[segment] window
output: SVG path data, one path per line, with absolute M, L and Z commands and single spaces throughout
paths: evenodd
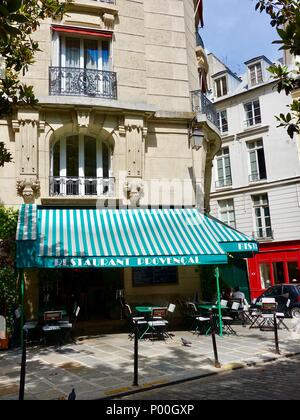
M 276 284 L 282 284 L 285 282 L 284 267 L 284 263 L 282 262 L 274 262 L 273 264 L 274 282 Z
M 81 68 L 93 70 L 109 70 L 110 66 L 109 59 L 109 42 L 105 40 L 93 39 L 87 39 L 72 37 L 61 36 L 60 53 L 60 63 L 61 67 L 77 68 Z
M 296 261 L 292 262 L 288 262 L 287 265 L 288 269 L 288 273 L 289 279 L 288 278 L 289 283 L 297 283 L 300 281 L 299 270 L 298 262 Z
M 262 123 L 261 122 L 261 115 L 259 99 L 251 102 L 244 104 L 244 107 L 246 115 L 246 127 L 250 127 L 254 125 Z
M 88 195 L 100 195 L 113 193 L 113 181 L 110 168 L 111 151 L 106 143 L 86 135 L 81 134 L 68 136 L 54 143 L 52 147 L 51 164 L 50 189 L 50 195 L 61 195 L 66 196 L 79 195 L 83 196 Z
M 216 161 L 217 165 L 217 177 L 216 188 L 220 188 L 232 185 L 231 168 L 230 160 L 229 147 L 224 147 L 217 155 Z
M 270 266 L 270 264 L 266 263 L 264 263 L 259 265 L 260 272 L 261 286 L 262 289 L 266 289 L 270 287 L 271 285 Z
M 267 179 L 265 159 L 264 151 L 263 142 L 262 140 L 255 140 L 257 141 L 248 142 L 247 145 L 249 151 L 250 171 L 249 181 L 254 182 Z
M 263 82 L 262 72 L 262 68 L 261 63 L 256 63 L 250 66 L 249 65 L 250 82 L 251 86 L 253 86 L 255 85 Z
M 262 194 L 260 195 L 252 196 L 254 213 L 255 221 L 255 229 L 254 236 L 258 239 L 268 238 L 272 238 L 272 233 L 270 213 L 268 199 L 268 194 Z
M 215 86 L 216 96 L 218 97 L 225 96 L 228 92 L 227 85 L 227 81 L 226 76 L 220 78 L 216 80 L 215 81 Z
M 224 200 L 218 201 L 219 211 L 219 217 L 222 222 L 232 227 L 232 228 L 236 228 L 235 214 L 234 207 L 234 203 L 233 199 L 226 199 L 228 200 Z
M 221 133 L 225 133 L 228 132 L 228 125 L 227 114 L 227 110 L 224 110 L 217 113 L 218 123 L 218 127 Z
M 165 284 L 173 284 L 178 282 L 177 277 L 177 267 L 173 266 L 168 267 L 155 267 L 137 268 L 133 268 L 133 286 L 141 286 Z
M 110 99 L 117 99 L 117 78 L 116 73 L 111 71 L 111 54 L 110 52 L 111 44 L 110 40 L 88 33 L 85 38 L 77 37 L 81 34 L 76 33 L 72 36 L 59 35 L 59 32 L 54 31 L 53 38 L 53 49 L 55 52 L 53 59 L 54 66 L 49 68 L 49 87 L 50 95 L 80 95 L 105 98 Z

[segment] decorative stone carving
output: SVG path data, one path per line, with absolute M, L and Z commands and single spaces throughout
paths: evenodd
M 144 190 L 144 187 L 142 182 L 138 180 L 129 180 L 131 181 L 126 181 L 124 185 L 124 190 L 126 197 L 126 198 L 130 200 L 130 204 L 134 207 L 138 207 L 139 205 L 140 199 L 142 198 Z
M 113 28 L 114 26 L 115 20 L 115 16 L 113 14 L 109 13 L 105 13 L 102 15 L 102 19 L 104 24 L 106 28 Z
M 25 203 L 33 203 L 35 199 L 39 196 L 40 192 L 40 181 L 36 178 L 31 178 L 29 179 L 18 179 L 16 182 L 16 187 L 18 195 L 23 197 Z
M 88 128 L 90 123 L 90 116 L 91 110 L 89 109 L 78 109 L 77 112 L 77 121 L 79 129 L 82 128 Z

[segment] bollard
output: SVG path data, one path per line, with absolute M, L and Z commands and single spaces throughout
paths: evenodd
M 213 317 L 213 312 L 214 311 L 210 310 L 210 317 L 211 333 L 213 346 L 214 354 L 214 364 L 216 368 L 221 368 L 221 365 L 218 359 L 217 345 L 216 340 L 215 333 L 215 329 Z
M 133 386 L 138 386 L 138 344 L 139 334 L 138 323 L 139 322 L 135 321 L 134 332 L 134 377 Z
M 21 366 L 20 377 L 19 396 L 19 400 L 24 400 L 25 381 L 26 369 L 26 350 L 27 336 L 28 330 L 25 328 L 23 328 L 22 341 L 21 345 L 22 347 L 22 353 Z
M 275 351 L 276 354 L 280 354 L 279 345 L 278 334 L 278 330 L 276 314 L 274 311 L 274 330 L 275 342 L 275 346 L 276 350 Z

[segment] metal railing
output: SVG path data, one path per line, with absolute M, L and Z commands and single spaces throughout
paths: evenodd
M 258 228 L 258 230 L 253 232 L 252 235 L 255 239 L 259 240 L 268 239 L 272 239 L 274 238 L 273 231 L 271 227 L 266 227 L 268 228 Z
M 249 182 L 256 182 L 264 180 L 268 179 L 267 178 L 266 174 L 261 173 L 263 174 L 257 173 L 256 172 L 249 175 Z
M 50 177 L 49 192 L 51 197 L 52 196 L 114 196 L 115 188 L 115 178 L 112 177 L 108 178 L 82 177 Z
M 217 180 L 215 184 L 216 186 L 216 188 L 222 188 L 232 186 L 232 179 L 231 177 L 227 177 L 227 178 Z
M 115 72 L 99 70 L 75 68 L 69 67 L 49 67 L 49 95 L 79 95 L 112 99 L 117 99 L 117 76 Z
M 213 103 L 206 97 L 204 93 L 199 90 L 195 91 L 191 91 L 192 98 L 192 106 L 193 112 L 204 114 L 206 115 L 208 120 L 211 122 L 218 128 L 219 123 L 218 122 L 218 117 L 217 112 Z

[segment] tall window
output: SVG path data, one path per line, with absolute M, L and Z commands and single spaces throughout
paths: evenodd
M 215 81 L 215 86 L 216 96 L 218 97 L 225 96 L 228 92 L 227 84 L 227 80 L 226 76 L 220 78 L 216 80 Z
M 249 152 L 250 166 L 250 182 L 253 182 L 263 180 L 267 178 L 265 159 L 264 151 L 263 142 L 262 140 L 257 140 L 252 142 L 248 142 L 247 144 Z
M 105 143 L 87 135 L 79 134 L 65 137 L 55 143 L 52 148 L 51 163 L 50 190 L 50 195 L 100 195 L 113 192 L 113 179 L 111 176 L 110 166 L 111 153 L 109 148 Z
M 72 37 L 67 37 L 61 36 L 60 64 L 62 67 L 79 68 L 94 70 L 109 70 L 110 65 L 109 62 L 109 42 L 105 40 L 91 39 L 87 39 Z
M 228 123 L 227 114 L 227 110 L 224 110 L 217 113 L 218 123 L 218 127 L 221 133 L 223 134 L 227 132 L 228 132 Z
M 255 85 L 263 82 L 262 69 L 261 63 L 256 63 L 250 66 L 249 65 L 250 82 L 251 86 L 253 86 Z
M 261 287 L 262 289 L 266 289 L 271 286 L 271 279 L 270 268 L 270 264 L 268 263 L 263 263 L 259 265 L 261 282 Z
M 233 199 L 229 199 L 225 200 L 222 200 L 218 201 L 219 211 L 219 216 L 220 220 L 233 228 L 236 228 L 235 214 L 234 207 L 234 203 Z
M 251 102 L 244 104 L 244 106 L 246 117 L 246 126 L 249 127 L 261 123 L 261 113 L 259 100 L 256 100 Z
M 252 196 L 255 221 L 255 237 L 258 239 L 268 238 L 272 238 L 272 234 L 271 221 L 269 205 L 268 198 L 268 194 L 262 194 L 258 195 Z
M 225 147 L 221 149 L 217 155 L 216 161 L 217 165 L 217 177 L 216 188 L 220 188 L 232 185 L 231 166 L 230 162 L 230 158 L 229 147 Z

